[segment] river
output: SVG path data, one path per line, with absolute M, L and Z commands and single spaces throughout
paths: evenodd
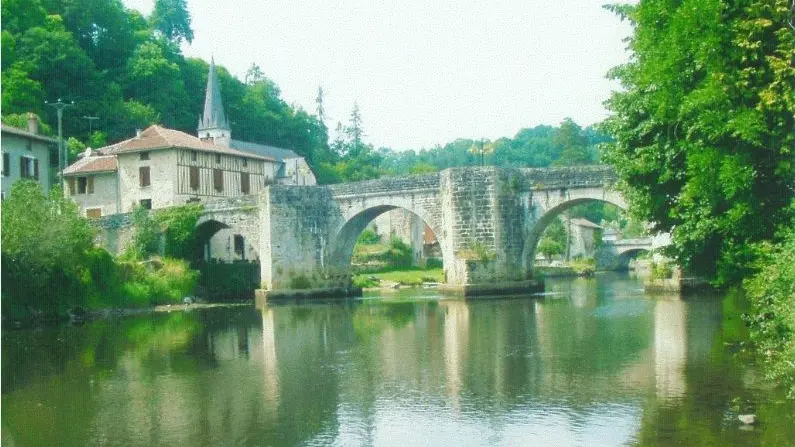
M 625 275 L 605 274 L 592 279 L 549 279 L 544 296 L 477 300 L 442 299 L 432 290 L 406 290 L 358 300 L 279 304 L 260 309 L 249 306 L 225 307 L 100 320 L 80 326 L 3 331 L 2 338 L 2 446 L 287 445 L 527 445 L 576 446 L 659 445 L 771 446 L 795 444 L 795 406 L 768 385 L 743 351 L 744 332 L 735 300 L 717 297 L 673 298 L 644 296 L 639 279 Z M 757 414 L 758 424 L 744 427 L 736 418 L 743 413 Z

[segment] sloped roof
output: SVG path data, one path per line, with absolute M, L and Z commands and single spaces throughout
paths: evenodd
M 158 125 L 153 125 L 142 132 L 140 136 L 132 138 L 98 149 L 102 155 L 113 155 L 153 150 L 176 148 L 182 148 L 200 151 L 224 154 L 271 161 L 275 161 L 273 157 L 237 150 L 203 141 L 196 137 L 177 130 L 168 129 Z
M 10 133 L 18 136 L 50 143 L 56 143 L 57 145 L 58 140 L 54 138 L 48 137 L 41 135 L 32 133 L 25 130 L 3 124 L 2 123 L 1 128 L 3 133 Z
M 571 220 L 572 224 L 574 224 L 583 227 L 597 229 L 602 227 L 598 225 L 585 219 L 579 218 L 572 218 Z
M 231 140 L 230 145 L 232 148 L 274 159 L 278 161 L 283 161 L 287 159 L 301 158 L 301 156 L 291 150 L 283 148 L 236 140 Z
M 81 159 L 66 168 L 63 172 L 64 176 L 91 173 L 115 172 L 118 168 L 116 155 L 106 155 L 104 156 L 88 156 Z

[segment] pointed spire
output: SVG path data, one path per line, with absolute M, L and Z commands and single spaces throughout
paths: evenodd
M 228 122 L 225 115 L 223 107 L 220 86 L 213 57 L 212 56 L 208 76 L 204 108 L 204 113 L 200 120 L 199 131 L 214 129 L 220 129 L 229 130 Z

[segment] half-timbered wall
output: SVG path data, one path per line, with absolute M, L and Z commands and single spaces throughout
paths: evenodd
M 267 161 L 227 155 L 180 149 L 177 156 L 177 181 L 175 192 L 179 197 L 196 197 L 200 199 L 207 197 L 233 197 L 248 194 L 259 194 L 267 184 L 273 181 L 274 175 L 274 164 Z M 241 187 L 241 173 L 247 173 L 249 177 L 249 192 L 244 192 Z M 222 174 L 222 190 L 216 189 L 215 170 L 220 170 Z M 191 186 L 191 168 L 196 169 L 198 176 L 198 185 Z

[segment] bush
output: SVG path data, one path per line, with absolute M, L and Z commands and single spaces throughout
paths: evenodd
M 373 230 L 367 227 L 360 235 L 356 243 L 368 245 L 377 244 L 381 242 L 381 237 Z
M 382 255 L 385 262 L 391 267 L 410 267 L 413 262 L 413 255 L 411 246 L 405 243 L 399 237 L 392 237 L 390 240 L 390 244 L 388 250 Z
M 791 398 L 795 398 L 795 227 L 787 231 L 782 241 L 776 245 L 765 243 L 758 246 L 760 260 L 757 265 L 758 273 L 743 284 L 750 300 L 752 311 L 746 317 L 752 340 L 768 366 L 768 375 L 785 388 Z
M 426 268 L 429 269 L 438 269 L 443 268 L 443 262 L 441 258 L 433 257 L 429 257 L 426 261 Z

